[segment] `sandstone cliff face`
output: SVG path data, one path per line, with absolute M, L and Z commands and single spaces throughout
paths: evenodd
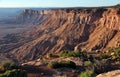
M 38 20 L 40 23 L 41 24 L 33 29 L 34 30 L 27 31 L 24 35 L 27 40 L 27 38 L 31 39 L 30 38 L 33 40 L 28 41 L 16 48 L 12 49 L 10 53 L 14 55 L 18 60 L 31 60 L 35 59 L 39 57 L 39 55 L 44 55 L 49 52 L 58 52 L 62 50 L 78 50 L 82 49 L 91 50 L 103 50 L 109 47 L 120 47 L 120 21 L 119 23 L 120 17 L 120 9 L 116 8 L 100 8 L 96 9 L 66 9 L 50 10 L 46 11 L 38 12 L 33 11 L 37 18 L 38 18 L 42 16 L 47 15 L 47 17 L 41 17 L 45 20 Z M 27 10 L 28 14 L 30 12 L 32 12 Z M 30 18 L 27 15 L 28 19 Z

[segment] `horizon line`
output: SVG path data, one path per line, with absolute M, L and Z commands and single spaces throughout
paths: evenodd
M 0 7 L 1 8 L 100 8 L 104 7 L 102 8 L 106 7 L 110 7 L 118 5 L 116 4 L 117 5 L 113 5 L 107 6 L 108 5 L 104 6 L 51 6 L 53 7 L 49 6 L 44 6 L 46 7 L 42 6 L 26 6 L 20 7 L 22 6 L 12 7 Z

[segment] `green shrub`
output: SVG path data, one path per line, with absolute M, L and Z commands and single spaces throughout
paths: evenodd
M 2 66 L 5 70 L 18 69 L 20 67 L 14 64 L 15 63 L 6 62 L 2 64 Z
M 61 57 L 80 57 L 82 55 L 80 51 L 75 51 L 77 52 L 65 50 L 63 51 L 61 51 L 60 54 Z
M 106 59 L 110 57 L 109 55 L 102 53 L 101 53 L 98 58 L 98 59 L 103 60 L 101 59 Z
M 12 69 L 14 70 L 7 70 L 5 73 L 1 74 L 0 73 L 0 77 L 27 77 L 27 72 L 24 70 L 16 69 Z
M 119 48 L 111 47 L 113 48 L 109 48 L 108 50 L 111 55 L 112 52 L 111 58 L 120 58 L 120 46 Z
M 6 75 L 2 74 L 0 74 L 0 77 L 8 77 Z
M 94 66 L 92 62 L 90 61 L 85 61 L 84 64 L 86 70 L 94 70 Z
M 85 71 L 81 73 L 80 76 L 81 77 L 95 77 L 95 73 L 92 71 Z
M 89 61 L 85 61 L 84 64 L 84 66 L 91 66 L 93 64 Z
M 120 48 L 116 48 L 115 52 L 115 56 L 116 58 L 120 58 Z
M 57 69 L 55 68 L 61 68 L 65 67 L 70 68 L 75 68 L 76 66 L 77 65 L 73 62 L 71 61 L 68 61 L 64 62 L 50 62 L 48 65 L 48 67 L 53 68 Z
M 66 50 L 62 51 L 60 53 L 61 58 L 62 57 L 67 57 L 71 56 L 71 53 L 73 52 Z

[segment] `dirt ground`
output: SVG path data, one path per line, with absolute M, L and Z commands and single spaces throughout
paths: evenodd
M 55 77 L 59 76 L 72 77 L 78 77 L 78 76 L 71 72 L 65 72 L 63 73 L 59 72 L 55 69 L 48 68 L 47 66 L 33 67 L 35 66 L 29 66 L 25 67 L 22 67 L 22 69 L 26 70 L 28 73 L 28 77 Z

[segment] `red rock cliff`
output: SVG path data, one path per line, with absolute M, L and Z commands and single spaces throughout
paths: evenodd
M 24 35 L 28 37 L 32 38 L 34 39 L 30 41 L 25 43 L 21 46 L 17 48 L 13 49 L 11 53 L 18 59 L 21 60 L 30 60 L 35 59 L 40 55 L 45 54 L 48 52 L 58 52 L 62 50 L 78 50 L 82 49 L 91 50 L 101 50 L 105 49 L 109 47 L 120 47 L 120 9 L 118 8 L 100 8 L 96 9 L 96 8 L 94 9 L 63 9 L 44 11 L 43 11 L 38 14 L 48 15 L 49 13 L 49 16 L 46 20 L 42 21 L 40 25 L 32 30 L 25 33 Z

